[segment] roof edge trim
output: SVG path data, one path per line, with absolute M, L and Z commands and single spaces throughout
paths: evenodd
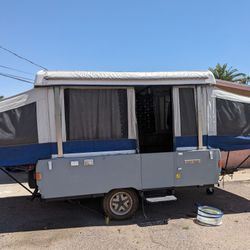
M 120 84 L 125 81 L 184 81 L 182 82 L 193 80 L 201 80 L 201 83 L 206 84 L 217 84 L 211 71 L 186 71 L 164 72 L 107 72 L 85 71 L 46 71 L 42 70 L 37 73 L 35 82 L 35 86 L 46 86 L 59 85 L 58 83 L 53 85 L 53 82 L 58 81 L 69 81 L 67 80 L 76 81 L 90 81 L 87 85 L 92 85 L 89 83 L 92 81 L 120 81 Z

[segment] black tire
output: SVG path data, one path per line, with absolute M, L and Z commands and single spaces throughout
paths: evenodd
M 207 195 L 211 195 L 214 194 L 214 188 L 212 187 L 208 187 L 206 190 Z
M 28 184 L 30 188 L 36 188 L 37 186 L 37 184 L 35 178 L 34 179 L 35 170 L 32 170 L 28 172 Z
M 117 189 L 111 191 L 104 196 L 103 203 L 103 208 L 104 212 L 109 218 L 117 220 L 122 220 L 130 218 L 134 215 L 138 208 L 139 202 L 138 196 L 136 192 L 137 191 L 135 191 L 131 189 Z

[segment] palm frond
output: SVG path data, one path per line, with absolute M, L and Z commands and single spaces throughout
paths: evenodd
M 237 81 L 241 83 L 246 83 L 250 81 L 250 77 L 245 74 L 238 71 L 238 69 L 234 68 L 231 66 L 229 67 L 227 63 L 221 64 L 217 63 L 215 67 L 214 68 L 210 67 L 209 66 L 209 70 L 213 73 L 215 78 L 218 79 L 230 81 L 236 82 Z

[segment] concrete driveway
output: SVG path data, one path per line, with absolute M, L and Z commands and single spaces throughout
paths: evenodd
M 203 189 L 195 188 L 184 188 L 176 192 L 177 201 L 145 205 L 145 212 L 148 218 L 144 217 L 141 208 L 133 219 L 120 222 L 112 221 L 107 226 L 101 208 L 101 199 L 92 199 L 72 201 L 66 201 L 43 202 L 39 200 L 30 201 L 30 197 L 28 193 L 0 172 L 0 249 L 95 249 L 196 249 L 250 249 L 250 171 L 242 171 L 236 175 L 236 180 L 227 179 L 224 187 L 216 188 L 215 194 L 208 197 Z M 222 226 L 217 227 L 207 227 L 198 225 L 194 221 L 197 203 L 214 206 L 221 209 L 225 213 Z M 25 182 L 26 176 L 21 172 L 14 175 Z

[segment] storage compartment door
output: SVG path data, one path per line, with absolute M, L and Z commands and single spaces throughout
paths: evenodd
M 141 154 L 142 174 L 142 183 L 143 189 L 154 189 L 160 188 L 173 187 L 174 185 L 174 163 L 175 153 L 171 152 L 167 153 L 155 153 Z
M 216 184 L 218 181 L 220 170 L 218 166 L 218 161 L 220 157 L 219 150 L 200 150 L 202 151 L 194 150 L 196 151 L 176 152 L 176 158 L 175 181 L 175 186 L 193 186 L 197 185 Z

